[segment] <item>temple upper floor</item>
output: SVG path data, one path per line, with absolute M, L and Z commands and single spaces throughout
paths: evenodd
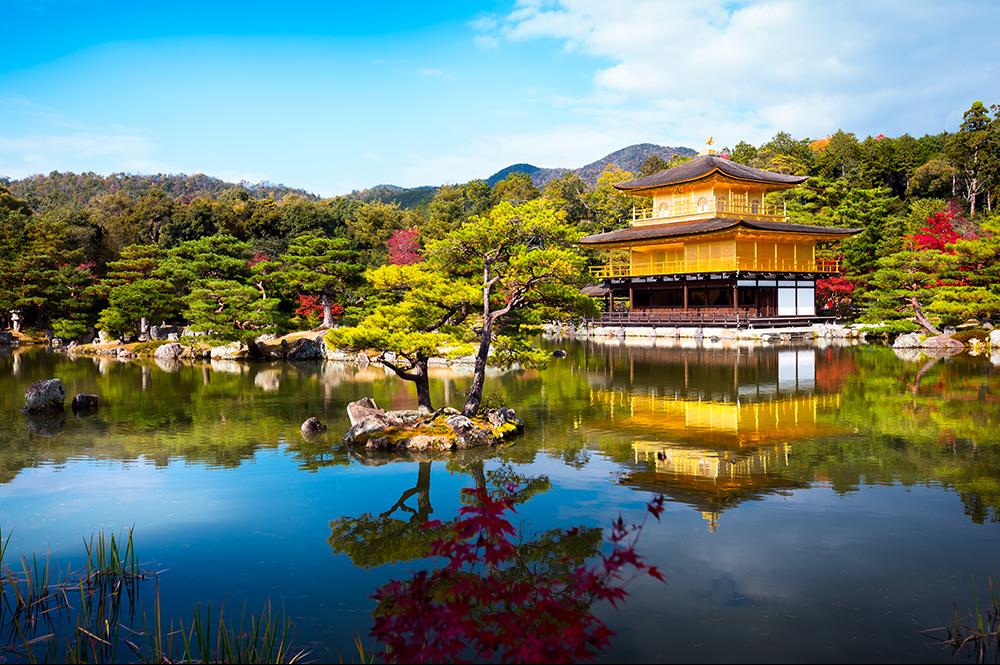
M 637 226 L 692 221 L 722 217 L 730 219 L 769 221 L 785 221 L 786 210 L 783 202 L 779 204 L 768 203 L 765 198 L 768 193 L 793 187 L 805 181 L 807 177 L 786 175 L 752 168 L 713 154 L 699 156 L 679 166 L 640 179 L 616 184 L 616 188 L 635 196 L 649 199 L 648 205 L 636 205 L 633 209 L 631 224 Z

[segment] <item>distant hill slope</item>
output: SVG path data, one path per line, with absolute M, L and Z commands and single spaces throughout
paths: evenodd
M 277 200 L 289 195 L 296 195 L 317 201 L 319 197 L 304 190 L 271 183 L 233 183 L 202 174 L 166 174 L 144 175 L 118 173 L 105 176 L 89 173 L 54 172 L 44 175 L 40 174 L 17 180 L 0 178 L 0 184 L 8 188 L 14 195 L 27 201 L 35 210 L 47 210 L 64 206 L 84 206 L 94 197 L 108 193 L 122 192 L 137 198 L 156 188 L 162 189 L 172 198 L 190 200 L 200 196 L 216 197 L 223 192 L 235 188 L 242 188 L 255 198 L 273 197 Z
M 612 164 L 626 171 L 637 173 L 646 159 L 655 155 L 668 162 L 675 154 L 687 157 L 695 156 L 698 151 L 685 147 L 670 147 L 646 143 L 632 145 L 611 153 L 600 159 L 575 170 L 587 184 L 596 184 L 598 178 L 608 164 Z
M 434 186 L 422 186 L 411 188 L 406 188 L 394 185 L 382 184 L 368 189 L 352 191 L 347 197 L 366 202 L 379 201 L 386 203 L 396 203 L 403 208 L 414 208 L 430 201 L 433 197 L 438 188 Z
M 7 187 L 14 195 L 24 199 L 36 210 L 47 210 L 69 205 L 78 206 L 86 205 L 93 197 L 121 191 L 136 198 L 155 188 L 163 189 L 170 197 L 187 200 L 202 196 L 215 197 L 228 190 L 239 187 L 255 198 L 273 197 L 277 200 L 292 194 L 314 200 L 321 198 L 304 190 L 273 183 L 233 183 L 202 174 L 169 174 L 141 175 L 120 173 L 104 176 L 93 173 L 52 172 L 16 180 L 0 177 L 0 185 Z M 606 165 L 611 164 L 628 171 L 637 172 L 645 160 L 654 154 L 667 161 L 675 154 L 691 156 L 697 152 L 687 147 L 670 147 L 645 143 L 625 147 L 579 168 L 543 168 L 525 163 L 510 165 L 486 179 L 491 186 L 514 172 L 527 173 L 538 188 L 567 173 L 576 172 L 588 185 L 594 185 Z M 365 202 L 378 201 L 397 204 L 404 208 L 420 207 L 432 199 L 438 187 L 431 185 L 409 188 L 383 183 L 368 189 L 354 191 L 344 196 Z
M 504 168 L 490 176 L 486 181 L 491 187 L 508 176 L 513 173 L 524 173 L 530 175 L 534 178 L 535 174 L 542 171 L 549 171 L 553 169 L 545 169 L 526 163 L 518 163 Z
M 646 143 L 632 145 L 613 152 L 595 161 L 576 169 L 566 168 L 543 168 L 528 164 L 517 164 L 504 168 L 486 179 L 491 185 L 513 172 L 528 173 L 536 186 L 541 187 L 551 180 L 571 172 L 577 173 L 588 185 L 595 185 L 598 178 L 608 164 L 612 164 L 626 171 L 637 172 L 645 160 L 654 155 L 658 156 L 668 162 L 673 155 L 692 156 L 698 153 L 694 150 L 684 147 L 672 147 Z

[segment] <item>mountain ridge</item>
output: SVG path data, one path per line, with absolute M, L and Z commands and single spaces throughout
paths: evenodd
M 104 176 L 90 172 L 78 173 L 52 171 L 48 174 L 38 174 L 18 179 L 0 177 L 0 186 L 5 186 L 16 196 L 26 199 L 35 208 L 50 208 L 71 204 L 85 204 L 95 196 L 123 191 L 129 195 L 140 196 L 155 188 L 163 189 L 172 198 L 189 200 L 197 196 L 217 197 L 229 189 L 242 189 L 255 198 L 273 197 L 279 199 L 293 194 L 315 200 L 322 198 L 305 190 L 274 183 L 230 182 L 203 174 L 139 174 L 115 173 Z M 539 189 L 554 179 L 569 173 L 577 173 L 585 183 L 593 186 L 606 166 L 610 164 L 627 171 L 637 172 L 645 160 L 654 155 L 668 161 L 675 155 L 692 156 L 697 152 L 683 146 L 674 147 L 643 143 L 624 147 L 578 168 L 555 167 L 547 168 L 525 163 L 516 163 L 499 170 L 485 179 L 491 186 L 512 173 L 527 173 Z M 405 208 L 419 207 L 432 199 L 440 185 L 406 187 L 385 183 L 341 195 L 358 201 L 396 203 Z
M 556 167 L 552 168 L 541 167 L 527 163 L 518 163 L 503 168 L 484 179 L 491 187 L 512 173 L 524 173 L 530 176 L 534 185 L 540 188 L 552 180 L 569 173 L 576 173 L 589 185 L 593 186 L 607 165 L 611 164 L 626 171 L 637 172 L 645 160 L 654 155 L 668 162 L 675 155 L 690 157 L 696 155 L 698 151 L 682 146 L 662 146 L 651 143 L 642 143 L 628 146 L 612 152 L 594 161 L 577 168 Z M 428 185 L 410 188 L 384 184 L 364 190 L 358 190 L 347 195 L 364 200 L 378 200 L 398 203 L 403 207 L 413 207 L 404 202 L 417 201 L 414 205 L 418 205 L 432 198 L 438 187 Z

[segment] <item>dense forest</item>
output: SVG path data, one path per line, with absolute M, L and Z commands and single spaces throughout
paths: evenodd
M 543 197 L 581 234 L 624 227 L 635 200 L 613 188 L 614 183 L 661 170 L 690 157 L 675 154 L 670 161 L 650 156 L 635 173 L 609 165 L 592 186 L 574 171 L 549 180 L 540 190 L 526 173 L 513 172 L 491 185 L 483 180 L 438 187 L 428 199 L 410 208 L 356 195 L 321 199 L 284 186 L 231 186 L 209 177 L 50 174 L 17 181 L 0 181 L 0 313 L 17 310 L 23 324 L 63 339 L 90 339 L 98 329 L 116 337 L 137 334 L 142 319 L 193 323 L 231 339 L 248 338 L 263 332 L 312 327 L 339 317 L 356 321 L 371 305 L 363 272 L 378 265 L 419 260 L 422 247 L 505 202 L 517 205 Z M 864 228 L 864 232 L 826 252 L 842 257 L 846 274 L 823 281 L 822 303 L 846 316 L 889 323 L 892 330 L 948 324 L 1000 314 L 1000 214 L 992 211 L 1000 192 L 1000 107 L 974 103 L 956 131 L 920 137 L 876 135 L 861 139 L 842 130 L 822 139 L 797 139 L 784 132 L 758 147 L 743 141 L 722 152 L 732 160 L 773 171 L 811 176 L 805 186 L 783 193 L 792 222 Z

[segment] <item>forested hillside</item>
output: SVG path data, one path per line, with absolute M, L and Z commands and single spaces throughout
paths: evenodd
M 313 326 L 324 308 L 350 320 L 371 306 L 361 271 L 387 262 L 419 260 L 421 245 L 454 231 L 466 220 L 504 201 L 517 204 L 540 197 L 565 214 L 581 235 L 625 226 L 635 200 L 613 188 L 614 183 L 657 171 L 688 158 L 673 152 L 668 158 L 649 154 L 633 172 L 609 164 L 591 185 L 581 171 L 567 171 L 538 187 L 529 175 L 514 171 L 492 185 L 483 180 L 436 188 L 426 201 L 410 208 L 358 194 L 322 199 L 286 187 L 232 186 L 205 176 L 109 176 L 58 174 L 9 183 L 0 189 L 0 311 L 19 309 L 26 324 L 65 338 L 93 336 L 95 327 L 116 335 L 134 334 L 141 318 L 182 322 L 209 319 L 214 330 L 229 330 L 237 338 L 268 330 Z M 827 254 L 842 254 L 846 277 L 825 280 L 824 303 L 843 312 L 907 327 L 918 309 L 938 325 L 1000 313 L 1000 224 L 993 210 L 1000 188 L 1000 107 L 975 103 L 954 132 L 920 137 L 877 135 L 861 139 L 841 131 L 819 139 L 795 138 L 783 132 L 758 147 L 743 141 L 723 151 L 730 159 L 769 170 L 811 176 L 805 186 L 784 193 L 792 221 L 866 229 Z
M 97 196 L 120 193 L 131 198 L 139 197 L 152 191 L 161 191 L 169 197 L 189 201 L 200 196 L 215 197 L 226 191 L 236 187 L 246 190 L 254 199 L 270 198 L 278 200 L 290 194 L 316 199 L 317 197 L 303 190 L 270 183 L 231 183 L 203 174 L 164 174 L 146 175 L 118 173 L 107 176 L 90 173 L 52 172 L 46 175 L 37 175 L 17 180 L 0 177 L 0 186 L 6 187 L 11 193 L 25 200 L 38 212 L 65 206 L 86 206 Z

